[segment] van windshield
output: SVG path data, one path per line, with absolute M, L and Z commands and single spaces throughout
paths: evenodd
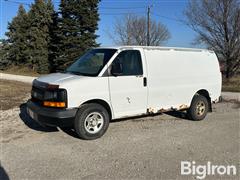
M 97 76 L 106 64 L 117 50 L 115 49 L 92 49 L 79 58 L 71 65 L 66 70 L 67 73 L 71 73 L 79 75 L 90 76 Z

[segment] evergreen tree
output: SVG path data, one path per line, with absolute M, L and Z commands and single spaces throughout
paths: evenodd
M 30 48 L 31 52 L 31 57 L 30 61 L 33 66 L 33 69 L 40 73 L 47 73 L 49 70 L 49 62 L 48 58 L 49 52 L 48 52 L 50 40 L 50 27 L 53 21 L 52 16 L 54 12 L 53 6 L 51 0 L 46 1 L 42 0 L 35 0 L 35 2 L 31 7 L 30 11 L 28 12 L 31 26 L 29 29 Z
M 59 40 L 58 33 L 59 35 L 58 20 L 58 13 L 56 12 L 52 12 L 52 23 L 50 24 L 49 31 L 50 40 L 48 50 L 48 59 L 50 68 L 50 72 L 54 72 L 56 68 L 56 65 L 54 61 L 58 55 L 59 50 Z M 51 6 L 49 5 L 50 6 L 49 8 L 51 9 Z
M 98 12 L 98 6 L 99 0 L 61 0 L 60 7 L 60 15 L 58 21 L 58 30 L 56 31 L 57 35 L 57 39 L 55 39 L 55 43 L 57 43 L 57 56 L 53 62 L 55 68 L 63 70 L 68 65 L 74 61 L 78 57 L 83 54 L 86 50 L 92 47 L 99 46 L 96 42 L 96 38 L 98 37 L 95 33 L 98 28 L 99 15 Z
M 10 64 L 10 62 L 15 65 L 22 65 L 28 63 L 27 58 L 28 60 L 29 55 L 28 46 L 28 28 L 29 30 L 28 16 L 23 6 L 21 5 L 20 4 L 18 11 L 17 16 L 13 18 L 12 22 L 8 24 L 8 33 L 7 31 L 6 35 L 8 38 L 6 44 L 8 44 L 8 49 L 7 58 L 9 62 L 8 64 Z
M 10 65 L 11 65 L 12 61 L 8 58 L 8 54 L 10 45 L 9 44 L 5 39 L 1 39 L 0 42 L 0 70 L 4 70 L 5 69 Z

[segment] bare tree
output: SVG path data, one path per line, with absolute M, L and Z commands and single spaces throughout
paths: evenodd
M 110 38 L 117 44 L 122 45 L 146 45 L 147 43 L 147 21 L 145 17 L 140 17 L 136 15 L 135 15 L 130 14 L 126 15 L 122 18 L 117 20 L 114 27 L 114 33 L 109 33 Z M 150 45 L 155 46 L 161 45 L 165 42 L 170 38 L 170 34 L 166 26 L 165 26 L 159 22 L 158 22 L 151 20 L 150 23 Z
M 214 50 L 223 61 L 225 65 L 225 74 L 226 78 L 228 78 L 239 72 L 240 64 L 240 1 L 238 0 L 190 0 L 186 9 L 185 14 L 187 18 L 187 23 L 194 31 L 198 33 L 196 40 L 196 42 L 207 44 L 209 48 Z

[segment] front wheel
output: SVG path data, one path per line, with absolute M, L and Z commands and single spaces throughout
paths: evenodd
M 108 129 L 109 123 L 109 115 L 107 111 L 104 107 L 99 104 L 93 103 L 88 103 L 90 104 L 85 104 L 81 106 L 77 113 L 76 118 L 75 116 L 74 128 L 79 137 L 83 139 L 90 140 L 96 139 L 101 137 L 106 131 Z
M 209 112 L 209 106 L 207 98 L 201 95 L 195 95 L 192 100 L 191 105 L 187 112 L 189 118 L 193 120 L 200 121 L 198 120 L 202 120 L 206 117 L 208 110 Z

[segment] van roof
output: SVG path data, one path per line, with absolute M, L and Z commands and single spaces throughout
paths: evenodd
M 152 49 L 167 50 L 183 51 L 186 51 L 201 52 L 209 52 L 214 53 L 214 51 L 206 49 L 194 48 L 190 48 L 176 47 L 172 47 L 156 46 L 110 46 L 104 47 L 104 46 L 102 47 L 97 47 L 100 48 L 115 49 L 124 49 L 139 48 L 147 49 L 152 50 Z

